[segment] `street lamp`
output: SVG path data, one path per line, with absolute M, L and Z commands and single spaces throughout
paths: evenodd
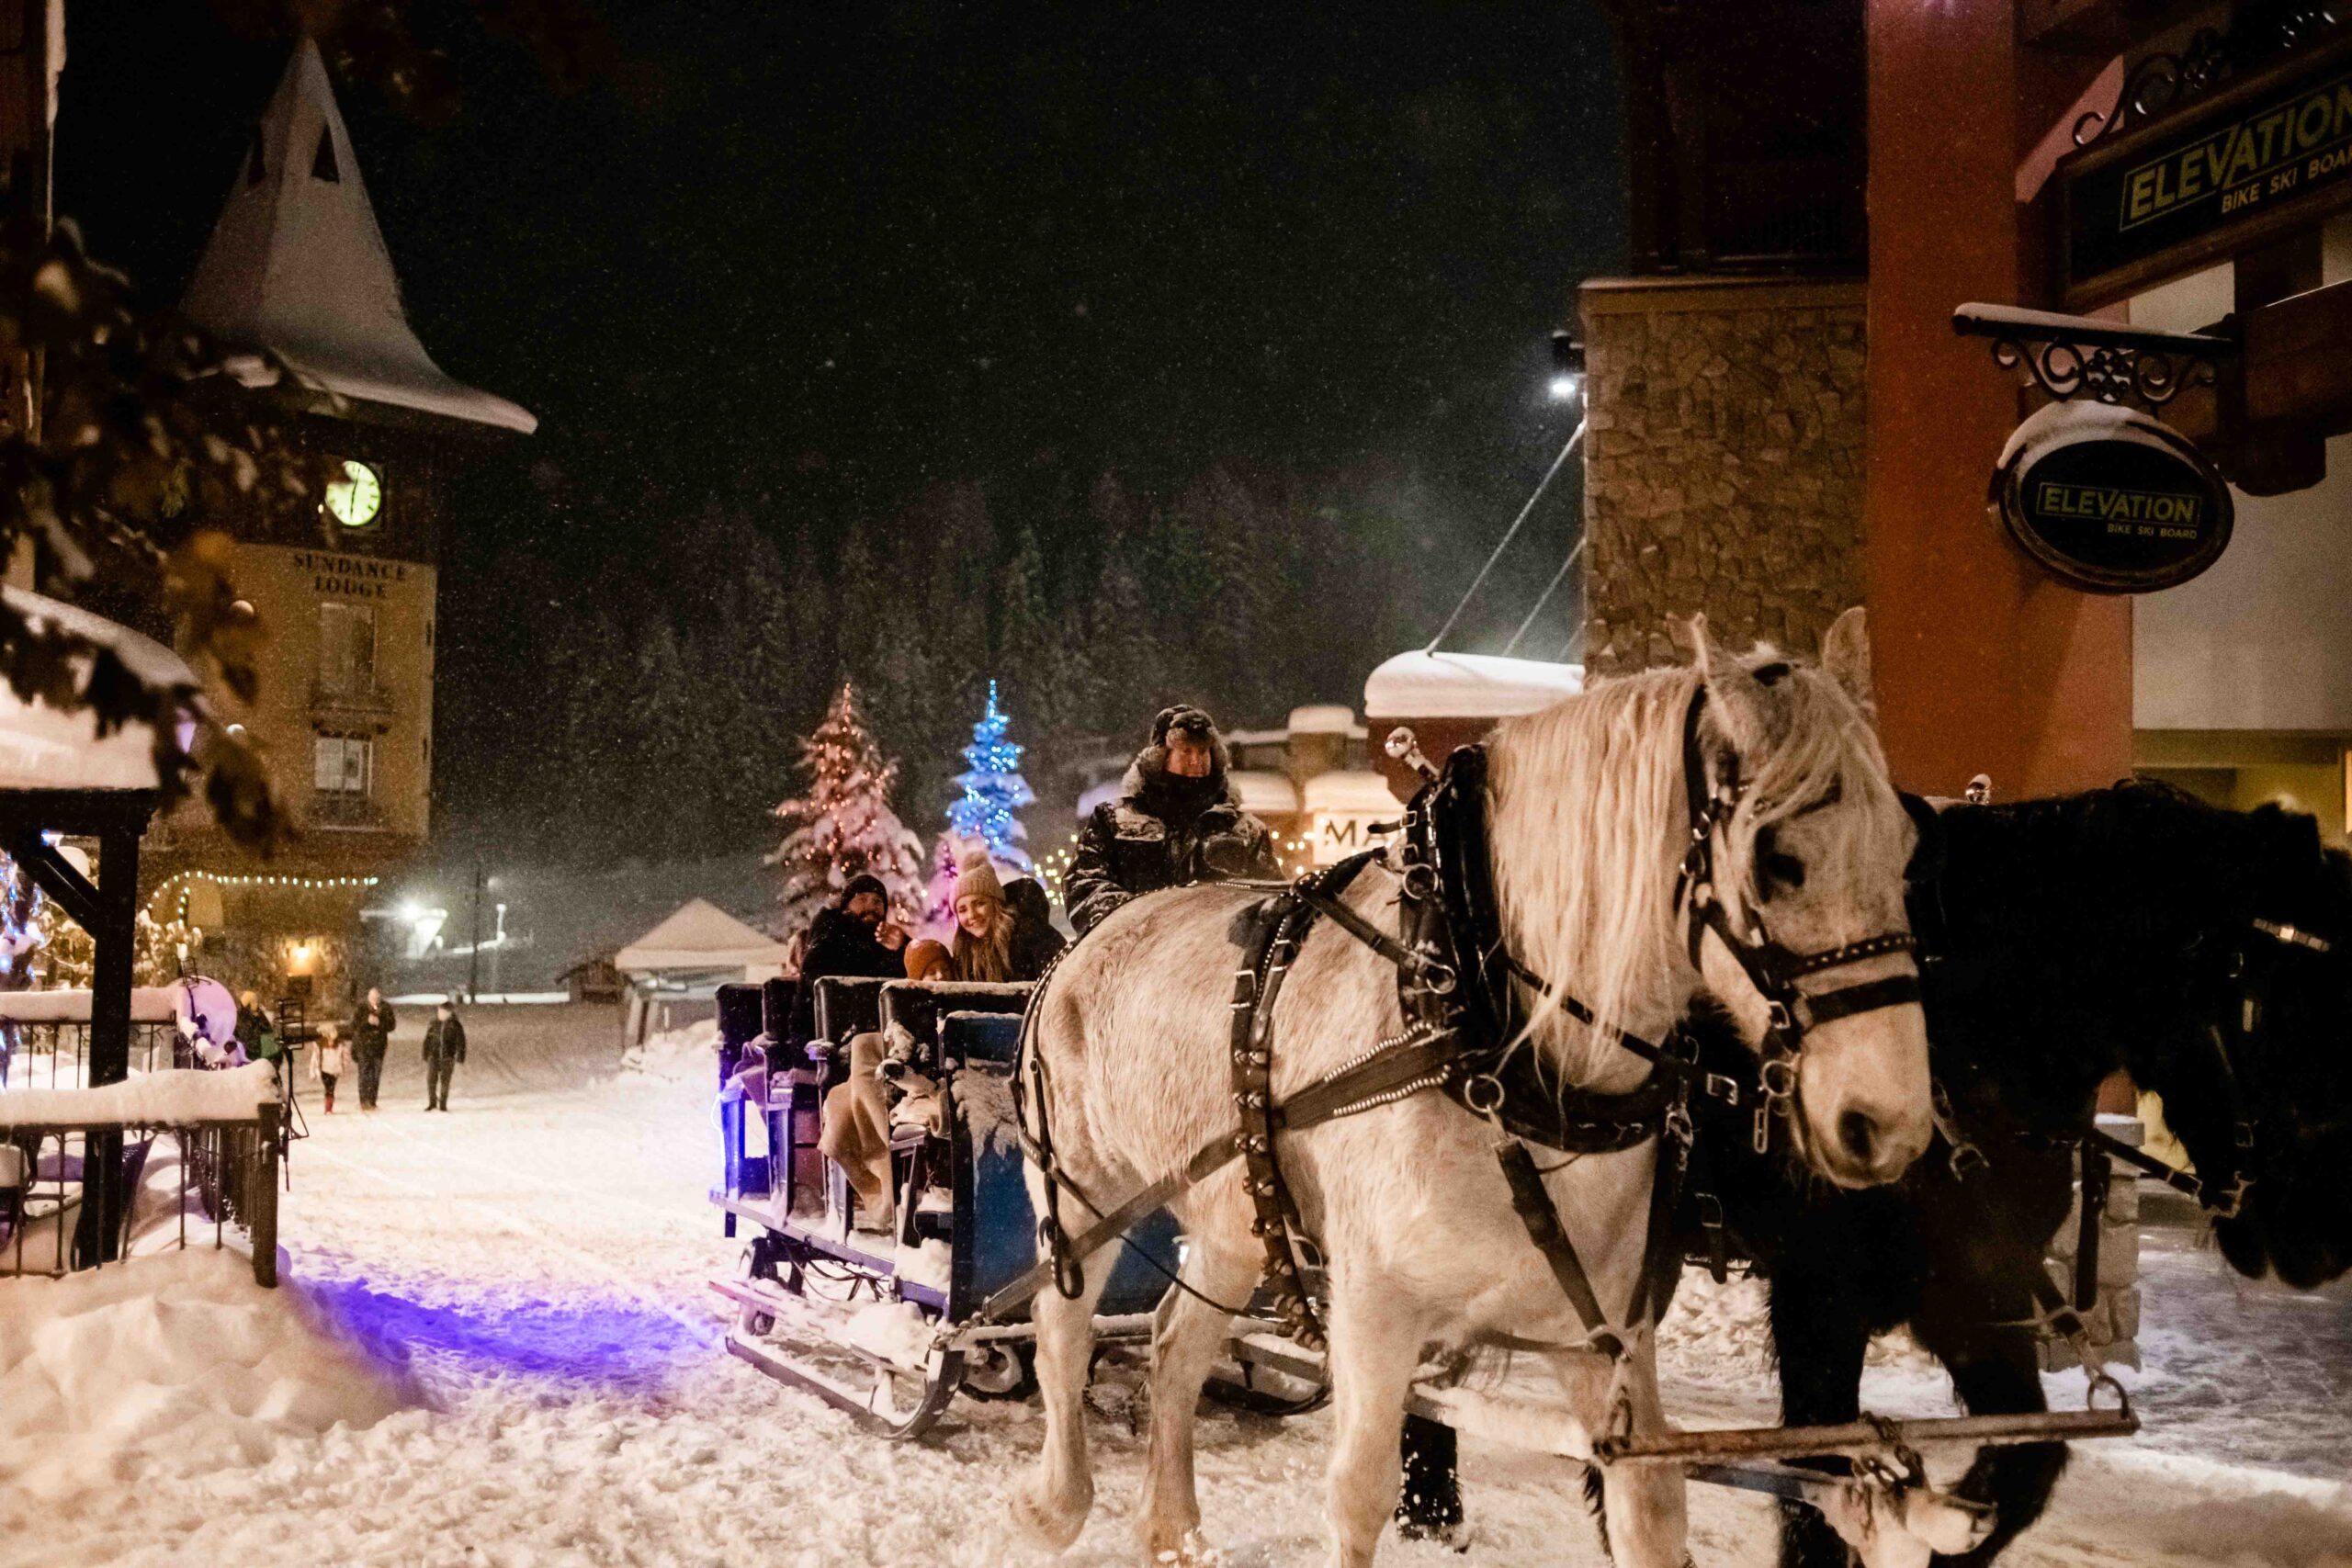
M 1553 374 L 1546 388 L 1552 400 L 1561 402 L 1575 401 L 1582 396 L 1586 367 L 1584 345 L 1563 329 L 1552 333 L 1550 344 Z

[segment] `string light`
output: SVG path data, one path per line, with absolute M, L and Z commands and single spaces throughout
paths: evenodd
M 224 888 L 270 887 L 294 891 L 311 891 L 377 886 L 380 879 L 373 875 L 315 877 L 288 874 L 233 874 L 191 870 L 177 873 L 162 882 L 147 900 L 151 904 L 164 897 L 174 886 L 184 882 L 205 881 Z M 191 889 L 183 887 L 179 894 L 179 918 L 184 923 L 188 917 Z

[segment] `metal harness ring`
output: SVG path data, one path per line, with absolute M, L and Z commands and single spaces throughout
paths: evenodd
M 1483 1072 L 1470 1076 L 1463 1084 L 1461 1099 L 1464 1105 L 1474 1112 L 1491 1121 L 1495 1119 L 1507 1097 L 1506 1088 L 1497 1075 Z

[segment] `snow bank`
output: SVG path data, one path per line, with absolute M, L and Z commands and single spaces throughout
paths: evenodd
M 279 1099 L 273 1066 L 265 1061 L 229 1070 L 170 1069 L 135 1076 L 124 1081 L 97 1088 L 28 1089 L 0 1093 L 0 1127 L 32 1125 L 173 1125 L 197 1122 L 250 1120 L 260 1103 Z
M 372 1425 L 420 1398 L 403 1363 L 382 1360 L 334 1331 L 295 1286 L 267 1291 L 254 1283 L 246 1258 L 234 1252 L 204 1248 L 144 1258 L 60 1279 L 0 1280 L 0 1534 L 18 1511 L 157 1473 L 185 1476 L 264 1462 L 284 1439 Z
M 701 1078 L 716 1083 L 718 1035 L 718 1021 L 708 1018 L 678 1029 L 657 1033 L 622 1055 L 621 1070 L 672 1081 Z

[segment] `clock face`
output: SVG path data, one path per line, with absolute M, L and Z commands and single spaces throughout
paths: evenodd
M 382 488 L 379 475 L 368 464 L 347 459 L 341 463 L 343 478 L 331 481 L 325 488 L 323 506 L 345 527 L 361 528 L 376 521 L 382 504 Z

